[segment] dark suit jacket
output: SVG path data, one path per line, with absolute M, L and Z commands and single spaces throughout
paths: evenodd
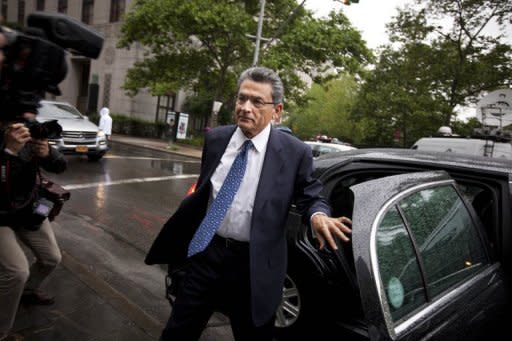
M 281 299 L 287 264 L 287 250 L 285 225 L 290 207 L 293 199 L 307 224 L 313 212 L 323 212 L 330 216 L 330 207 L 320 195 L 322 187 L 320 183 L 312 178 L 312 155 L 310 147 L 294 137 L 275 129 L 271 129 L 264 162 L 256 194 L 252 216 L 250 239 L 250 268 L 252 315 L 254 323 L 258 326 L 266 322 L 274 313 Z M 169 264 L 171 269 L 185 264 L 188 245 L 195 231 L 200 224 L 206 212 L 211 189 L 210 179 L 221 159 L 236 126 L 223 126 L 212 130 L 205 137 L 200 175 L 195 192 L 184 200 L 174 214 L 167 222 L 153 244 L 146 258 L 146 264 Z

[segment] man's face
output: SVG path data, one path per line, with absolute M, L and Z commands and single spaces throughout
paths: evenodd
M 272 88 L 270 83 L 263 83 L 250 80 L 246 80 L 241 83 L 236 103 L 235 114 L 235 120 L 237 124 L 243 132 L 249 138 L 254 137 L 264 129 L 272 119 L 278 120 L 283 107 L 281 103 L 275 105 L 270 103 L 272 102 Z M 260 105 L 256 104 L 260 101 Z

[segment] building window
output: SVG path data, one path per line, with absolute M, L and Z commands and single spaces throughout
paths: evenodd
M 67 13 L 68 5 L 68 1 L 66 0 L 59 0 L 58 3 L 58 12 L 61 13 Z
M 79 96 L 82 97 L 87 97 L 88 93 L 89 82 L 90 68 L 90 64 L 91 63 L 87 62 L 86 63 L 82 63 L 80 67 L 81 69 L 80 75 L 79 92 Z
M 93 15 L 94 1 L 95 0 L 83 0 L 82 7 L 82 22 L 86 24 L 92 24 Z
M 168 93 L 167 95 L 159 96 L 158 95 L 157 104 L 157 110 L 155 120 L 155 122 L 159 122 L 166 121 L 166 117 L 168 117 L 168 113 L 174 112 L 175 103 L 175 99 L 176 95 L 173 93 Z
M 45 0 L 37 0 L 36 5 L 36 10 L 39 11 L 44 11 L 45 7 Z
M 110 15 L 110 22 L 116 22 L 120 20 L 123 13 L 124 13 L 125 7 L 125 0 L 111 0 Z
M 24 21 L 25 13 L 25 1 L 23 0 L 19 0 L 18 3 L 18 23 L 22 25 L 23 25 Z
M 1 7 L 0 9 L 2 17 L 3 17 L 4 21 L 7 21 L 7 17 L 8 5 L 7 0 L 1 0 Z

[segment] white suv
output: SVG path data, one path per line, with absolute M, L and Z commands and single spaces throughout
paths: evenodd
M 51 120 L 57 120 L 62 127 L 62 138 L 58 139 L 53 139 L 49 141 L 50 145 L 59 151 L 64 154 L 87 155 L 90 161 L 94 161 L 98 160 L 105 154 L 108 149 L 107 141 L 104 133 L 92 122 L 85 116 L 80 113 L 75 107 L 68 103 L 51 101 L 41 101 L 36 118 L 39 122 L 43 122 Z

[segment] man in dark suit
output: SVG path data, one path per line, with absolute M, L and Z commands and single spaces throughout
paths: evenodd
M 298 139 L 271 127 L 271 120 L 278 121 L 283 107 L 283 85 L 277 74 L 268 68 L 254 67 L 243 72 L 239 79 L 235 115 L 236 126 L 222 126 L 208 132 L 205 137 L 200 174 L 195 192 L 184 200 L 178 209 L 165 225 L 150 250 L 146 259 L 146 264 L 168 264 L 172 270 L 187 264 L 187 270 L 183 285 L 178 291 L 169 322 L 163 332 L 161 340 L 198 340 L 214 310 L 219 309 L 229 317 L 236 340 L 271 340 L 276 309 L 281 299 L 287 264 L 287 252 L 285 223 L 293 200 L 319 239 L 321 249 L 327 243 L 336 250 L 334 236 L 347 241 L 349 218 L 330 218 L 331 208 L 320 195 L 322 185 L 310 176 L 313 171 L 311 149 Z

